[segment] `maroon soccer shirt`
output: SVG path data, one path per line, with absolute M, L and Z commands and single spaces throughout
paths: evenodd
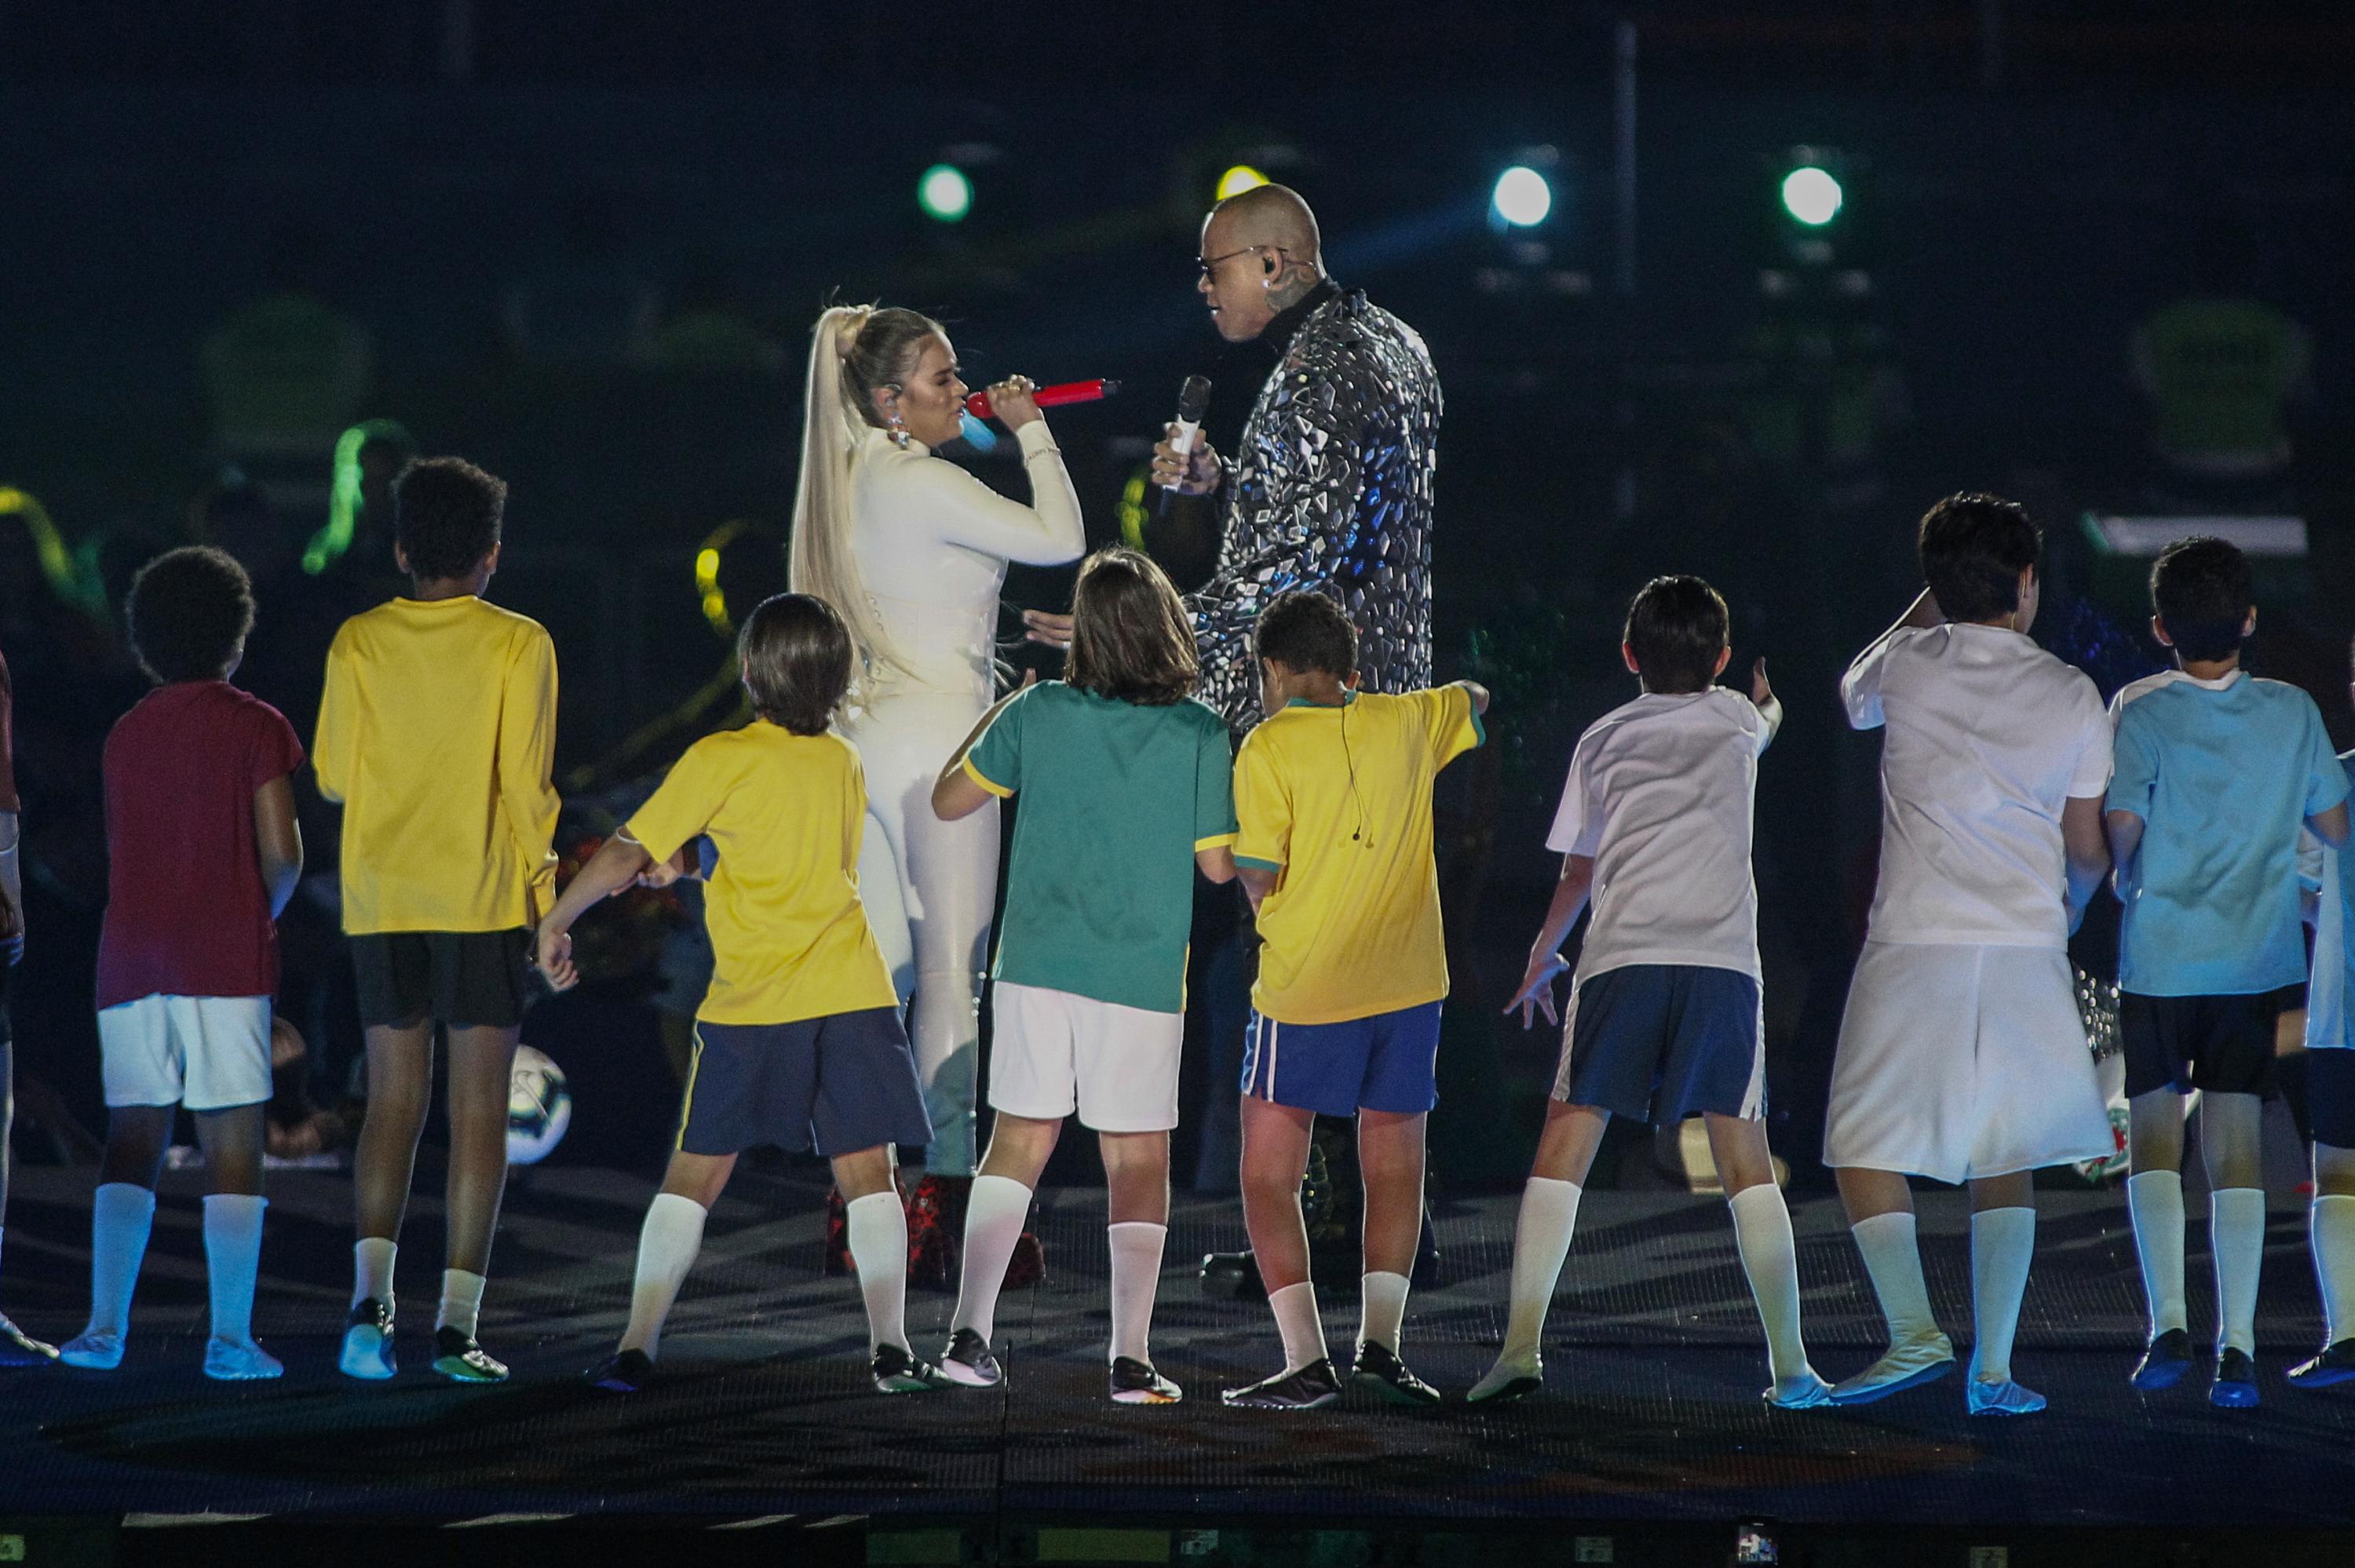
M 150 693 L 115 725 L 104 747 L 103 770 L 111 886 L 98 959 L 96 1003 L 102 1009 L 157 993 L 189 996 L 271 996 L 278 986 L 278 948 L 257 857 L 253 796 L 262 785 L 290 773 L 303 761 L 304 748 L 278 710 L 223 681 L 176 683 Z

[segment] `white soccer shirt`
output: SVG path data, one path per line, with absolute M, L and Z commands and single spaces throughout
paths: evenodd
M 1714 685 L 1701 694 L 1646 694 L 1607 714 L 1586 730 L 1576 747 L 1548 847 L 1595 860 L 1592 917 L 1573 980 L 1635 964 L 1720 967 L 1759 977 L 1755 889 L 1752 873 L 1753 803 L 1758 758 L 1774 736 L 1774 726 L 1744 694 Z
M 1842 694 L 1854 728 L 1886 727 L 1881 767 L 1883 806 L 1879 878 L 1869 926 L 1869 939 L 1885 943 L 2066 947 L 2066 864 L 2060 821 L 2065 800 L 2102 797 L 2111 772 L 2113 732 L 2093 681 L 2010 629 L 1951 622 L 1929 629 L 1899 626 L 1866 649 L 1842 678 Z

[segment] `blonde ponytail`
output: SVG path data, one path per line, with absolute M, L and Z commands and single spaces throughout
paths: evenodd
M 806 378 L 804 440 L 789 551 L 789 585 L 794 591 L 817 596 L 836 608 L 849 631 L 855 652 L 851 698 L 854 702 L 906 671 L 867 588 L 852 546 L 851 471 L 855 447 L 854 421 L 875 423 L 854 360 L 871 361 L 892 332 L 871 333 L 879 316 L 912 315 L 905 312 L 878 312 L 871 306 L 837 307 L 823 312 L 814 329 Z

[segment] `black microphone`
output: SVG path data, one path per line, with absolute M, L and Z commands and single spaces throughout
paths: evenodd
M 1211 395 L 1211 383 L 1205 376 L 1190 375 L 1182 383 L 1178 403 L 1174 444 L 1178 460 L 1180 477 L 1184 474 Z M 1174 489 L 1165 487 L 1156 506 L 1156 517 L 1166 518 Z

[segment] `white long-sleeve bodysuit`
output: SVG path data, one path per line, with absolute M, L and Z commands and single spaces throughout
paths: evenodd
M 995 695 L 995 642 L 1000 591 L 1007 564 L 1056 565 L 1077 558 L 1086 546 L 1078 498 L 1045 422 L 1034 421 L 1017 434 L 1034 497 L 1030 506 L 1006 498 L 916 441 L 901 449 L 883 430 L 859 425 L 851 482 L 852 546 L 873 607 L 907 673 L 888 677 L 843 726 L 863 758 L 869 804 L 859 871 L 862 895 L 902 1000 L 914 992 L 910 1031 L 934 1133 L 926 1168 L 942 1175 L 971 1175 L 975 1168 L 979 982 L 986 962 L 1000 842 L 996 802 L 957 822 L 940 821 L 929 804 L 934 779 Z

